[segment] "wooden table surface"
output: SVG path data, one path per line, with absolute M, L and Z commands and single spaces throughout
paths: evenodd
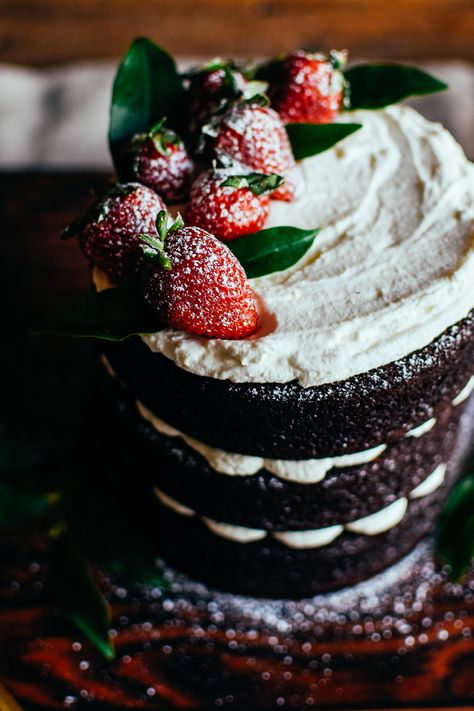
M 258 709 L 282 708 L 371 709 L 474 709 L 474 573 L 464 586 L 452 586 L 432 571 L 430 547 L 422 547 L 410 563 L 400 567 L 398 581 L 385 577 L 348 597 L 339 596 L 286 605 L 255 603 L 186 585 L 150 595 L 130 583 L 103 582 L 111 601 L 118 654 L 115 662 L 105 663 L 64 618 L 44 606 L 43 551 L 37 537 L 1 535 L 0 542 L 0 680 L 25 709 L 145 709 Z M 89 274 L 75 246 L 57 239 L 62 227 L 79 214 L 90 199 L 89 189 L 104 182 L 105 176 L 69 174 L 11 175 L 0 176 L 2 239 L 0 245 L 1 282 L 5 307 L 1 359 L 2 410 L 0 423 L 2 434 L 47 435 L 70 457 L 77 456 L 77 430 L 85 425 L 95 429 L 91 441 L 97 442 L 97 426 L 104 405 L 94 349 L 91 343 L 25 335 L 29 325 L 44 309 L 87 291 Z M 99 472 L 116 465 L 109 456 L 104 438 L 104 447 L 84 448 L 81 457 Z M 108 429 L 124 448 L 130 445 L 112 419 Z M 375 607 L 366 602 L 373 593 L 381 603 Z M 0 698 L 0 711 L 8 709 Z
M 352 56 L 391 59 L 474 59 L 474 6 L 471 0 L 342 0 L 243 0 L 231 3 L 220 0 L 71 0 L 0 0 L 0 61 L 34 65 L 42 65 L 65 61 L 117 57 L 122 55 L 132 36 L 147 34 L 174 53 L 208 57 L 221 55 L 256 56 L 290 50 L 296 47 L 350 48 Z

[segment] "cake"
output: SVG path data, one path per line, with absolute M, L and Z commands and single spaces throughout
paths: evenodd
M 98 294 L 114 290 L 124 277 L 131 291 L 145 278 L 144 297 L 159 316 L 161 328 L 115 342 L 101 341 L 101 355 L 125 417 L 141 435 L 149 465 L 134 474 L 132 495 L 141 520 L 161 557 L 174 568 L 220 589 L 267 597 L 301 597 L 352 585 L 381 571 L 410 551 L 433 528 L 444 499 L 458 475 L 459 422 L 474 387 L 474 169 L 449 133 L 405 105 L 389 105 L 374 109 L 346 105 L 351 71 L 342 77 L 340 54 L 327 57 L 296 52 L 283 61 L 285 74 L 263 69 L 257 77 L 268 79 L 272 110 L 244 92 L 250 81 L 232 65 L 206 65 L 206 76 L 231 77 L 232 94 L 203 106 L 194 75 L 187 81 L 193 120 L 182 130 L 187 146 L 175 138 L 154 155 L 154 168 L 175 149 L 185 151 L 176 164 L 184 177 L 178 189 L 162 180 L 153 220 L 166 204 L 175 218 L 179 210 L 193 218 L 190 228 L 166 218 L 148 242 L 160 265 L 148 267 L 134 245 L 138 267 L 128 270 L 127 233 L 116 230 L 95 252 L 84 222 L 75 230 L 93 266 L 93 281 Z M 255 319 L 245 286 L 246 332 L 218 338 L 200 325 L 199 302 L 192 323 L 166 298 L 193 301 L 187 286 L 167 289 L 160 280 L 173 279 L 173 255 L 165 251 L 183 228 L 213 230 L 227 250 L 263 229 L 320 230 L 302 254 L 289 265 L 247 280 L 255 299 Z M 223 124 L 239 136 L 239 121 L 227 119 L 239 101 L 273 114 L 275 157 L 266 169 L 242 159 L 241 145 L 231 161 L 219 142 Z M 347 127 L 347 138 L 294 163 L 285 153 L 278 124 Z M 127 143 L 126 160 L 116 158 L 120 178 L 156 189 L 148 170 L 149 149 L 130 163 Z M 310 111 L 293 72 L 295 65 L 307 82 L 316 66 L 320 102 Z M 193 167 L 188 154 L 199 149 L 197 122 L 210 140 Z M 235 214 L 221 196 L 225 194 L 247 202 Z M 208 166 L 216 156 L 221 164 L 214 175 Z M 187 262 L 189 269 L 202 257 L 198 251 Z M 105 268 L 111 255 L 120 272 Z M 130 235 L 151 231 L 136 224 Z M 110 219 L 110 207 L 96 221 Z M 134 133 L 131 146 L 142 145 Z

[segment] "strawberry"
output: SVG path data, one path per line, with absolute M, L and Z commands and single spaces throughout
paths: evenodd
M 211 118 L 214 114 L 242 95 L 245 90 L 247 82 L 242 73 L 230 63 L 217 59 L 204 66 L 198 71 L 190 74 L 189 89 L 189 125 L 191 134 L 196 141 L 202 128 Z
M 283 182 L 280 176 L 259 174 L 237 175 L 233 172 L 225 169 L 214 169 L 202 173 L 192 186 L 189 203 L 186 215 L 189 223 L 210 231 L 225 242 L 261 229 L 269 214 L 269 193 Z
M 216 129 L 214 148 L 217 156 L 222 160 L 227 158 L 250 170 L 265 174 L 277 174 L 285 178 L 283 185 L 273 192 L 271 198 L 289 201 L 295 196 L 295 179 L 293 175 L 295 163 L 286 131 L 278 114 L 272 109 L 255 101 L 236 103 L 221 120 Z
M 213 338 L 236 339 L 249 335 L 256 329 L 258 318 L 254 297 L 243 268 L 230 250 L 210 233 L 198 227 L 184 227 L 180 216 L 169 229 L 167 212 L 161 211 L 157 219 L 158 238 L 142 235 L 145 245 L 144 250 L 151 263 L 149 269 L 145 270 L 144 287 L 144 296 L 149 305 L 155 309 L 161 320 L 173 327 L 194 334 Z
M 340 70 L 344 66 L 347 56 L 345 52 L 332 51 L 329 55 L 309 53 L 299 50 L 289 54 L 282 60 L 269 64 L 268 77 L 270 81 L 269 94 L 272 104 L 285 123 L 291 122 L 324 123 L 334 121 L 344 101 L 344 77 Z
M 164 119 L 158 123 L 147 133 L 134 134 L 125 146 L 121 156 L 121 164 L 120 168 L 121 176 L 126 180 L 131 180 L 139 182 L 149 187 L 159 194 L 168 202 L 178 202 L 184 200 L 187 196 L 192 179 L 194 167 L 184 144 L 175 132 L 164 128 Z
M 93 262 L 115 282 L 133 282 L 144 261 L 139 233 L 156 233 L 156 221 L 158 212 L 166 207 L 160 197 L 149 188 L 137 183 L 118 184 L 102 199 L 96 202 L 85 214 L 64 231 L 63 238 L 78 236 L 82 250 Z

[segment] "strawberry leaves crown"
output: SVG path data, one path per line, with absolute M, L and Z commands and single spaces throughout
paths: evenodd
M 137 133 L 132 138 L 132 144 L 135 140 L 138 143 L 148 140 L 152 141 L 157 151 L 162 155 L 166 156 L 170 154 L 169 146 L 177 145 L 182 141 L 176 132 L 166 126 L 166 116 L 164 116 L 159 120 L 145 133 Z
M 255 195 L 259 196 L 271 193 L 279 187 L 285 182 L 285 178 L 275 173 L 266 174 L 257 172 L 248 172 L 245 166 L 239 163 L 233 158 L 229 156 L 223 151 L 218 151 L 216 159 L 212 162 L 211 176 L 217 179 L 223 179 L 219 186 L 237 189 L 242 188 L 247 188 Z
M 255 81 L 250 83 L 253 87 L 251 91 L 247 92 L 242 92 L 236 97 L 222 101 L 220 105 L 214 112 L 211 119 L 202 126 L 198 143 L 197 150 L 198 154 L 204 153 L 209 138 L 214 138 L 218 135 L 220 127 L 224 119 L 229 116 L 242 105 L 259 106 L 263 107 L 270 106 L 270 99 L 264 91 L 268 86 L 266 82 Z
M 222 187 L 229 187 L 237 189 L 242 188 L 248 188 L 254 195 L 259 196 L 272 193 L 276 189 L 281 186 L 284 181 L 283 177 L 277 174 L 264 174 L 255 172 L 253 173 L 235 175 L 231 175 L 225 179 L 221 184 Z
M 171 271 L 173 267 L 172 261 L 166 253 L 165 248 L 165 241 L 168 235 L 181 229 L 184 225 L 183 219 L 179 213 L 170 226 L 169 221 L 169 216 L 166 210 L 162 210 L 158 212 L 156 220 L 156 225 L 158 237 L 146 234 L 140 234 L 139 237 L 144 243 L 142 247 L 145 257 L 146 264 L 150 266 L 156 266 L 157 264 L 167 271 Z

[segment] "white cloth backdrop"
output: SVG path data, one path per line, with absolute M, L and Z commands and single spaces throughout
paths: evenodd
M 111 86 L 116 65 L 112 63 L 84 63 L 50 69 L 34 70 L 0 64 L 0 169 L 16 169 L 101 170 L 110 168 L 106 137 Z M 426 63 L 422 66 L 450 83 L 450 91 L 414 102 L 418 109 L 428 117 L 443 123 L 461 143 L 469 157 L 474 158 L 474 66 L 464 62 Z M 189 65 L 189 61 L 184 61 L 182 65 Z

